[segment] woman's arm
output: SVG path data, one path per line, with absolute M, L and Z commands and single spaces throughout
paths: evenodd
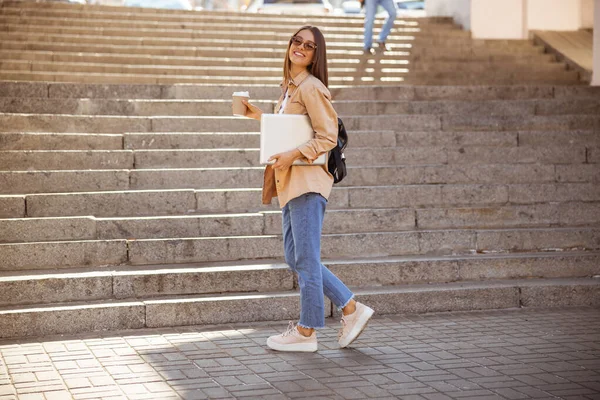
M 327 89 L 323 87 L 313 86 L 301 92 L 302 99 L 315 132 L 315 137 L 297 148 L 310 164 L 322 154 L 327 152 L 335 147 L 337 143 L 338 127 L 337 114 L 332 105 L 330 95 Z
M 303 158 L 302 153 L 297 149 L 295 149 L 290 151 L 276 154 L 270 157 L 269 161 L 277 160 L 273 165 L 273 168 L 279 170 L 283 170 L 287 169 L 291 167 L 294 161 Z

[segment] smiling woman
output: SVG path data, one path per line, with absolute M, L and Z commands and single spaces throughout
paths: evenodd
M 270 160 L 275 164 L 266 165 L 263 184 L 263 204 L 270 204 L 273 197 L 277 197 L 282 211 L 282 225 L 285 259 L 291 270 L 298 275 L 301 302 L 300 319 L 297 324 L 290 322 L 289 328 L 282 334 L 269 337 L 266 344 L 271 348 L 280 351 L 316 351 L 318 347 L 315 329 L 325 327 L 325 316 L 324 294 L 343 312 L 342 325 L 339 334 L 339 347 L 346 347 L 359 336 L 374 312 L 371 308 L 355 301 L 353 293 L 326 267 L 321 263 L 321 235 L 327 200 L 331 192 L 334 179 L 326 165 L 310 165 L 321 155 L 327 153 L 337 145 L 338 125 L 337 114 L 332 105 L 328 84 L 326 45 L 323 35 L 317 27 L 303 26 L 291 36 L 284 58 L 282 92 L 275 110 L 280 114 L 298 114 L 308 116 L 315 134 L 312 139 L 290 151 L 273 155 Z M 262 110 L 243 99 L 248 108 L 247 117 L 261 120 Z M 291 165 L 301 158 L 307 165 Z

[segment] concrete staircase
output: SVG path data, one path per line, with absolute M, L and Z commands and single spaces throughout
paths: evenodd
M 177 83 L 278 84 L 284 49 L 293 30 L 307 23 L 322 27 L 327 39 L 330 64 L 330 83 L 334 85 L 441 84 L 511 84 L 526 83 L 571 84 L 579 82 L 579 72 L 566 70 L 566 64 L 555 62 L 555 56 L 544 54 L 542 46 L 535 46 L 529 41 L 492 41 L 472 40 L 468 32 L 462 31 L 448 19 L 433 18 L 417 19 L 399 19 L 388 43 L 393 50 L 376 57 L 365 57 L 362 52 L 363 17 L 310 17 L 214 12 L 201 13 L 174 11 L 136 10 L 128 8 L 75 5 L 51 2 L 40 3 L 0 0 L 0 80 L 17 80 L 98 83 L 141 83 L 166 84 Z M 381 28 L 382 20 L 377 20 L 375 31 Z
M 129 40 L 139 40 L 139 32 L 167 40 L 166 22 L 178 25 L 197 45 L 227 46 L 230 34 L 200 40 L 193 29 L 230 32 L 232 20 L 249 30 L 265 31 L 259 24 L 266 17 L 220 13 L 200 14 L 164 13 L 56 4 L 3 2 L 0 11 L 1 46 L 0 99 L 0 338 L 134 328 L 294 319 L 299 311 L 297 284 L 283 261 L 279 209 L 260 205 L 261 168 L 258 164 L 258 122 L 230 116 L 230 94 L 246 88 L 263 110 L 271 110 L 280 91 L 275 85 L 253 84 L 237 75 L 227 84 L 157 84 L 165 79 L 184 82 L 183 74 L 123 74 L 61 69 L 68 63 L 98 65 L 90 59 L 114 56 L 111 66 L 154 60 L 161 46 L 105 43 L 106 54 L 92 54 L 98 44 L 72 44 L 44 39 L 55 35 L 77 42 L 72 30 L 85 28 L 96 41 L 122 22 L 130 27 Z M 577 80 L 568 70 L 539 75 L 524 71 L 532 65 L 555 65 L 527 43 L 474 44 L 446 20 L 401 21 L 398 26 L 426 43 L 418 55 L 385 55 L 376 61 L 406 59 L 426 66 L 453 60 L 476 71 L 479 65 L 507 65 L 525 69 L 508 80 L 505 75 L 446 73 L 440 79 L 479 86 L 435 86 L 438 74 L 419 85 L 390 86 L 382 78 L 376 86 L 332 87 L 335 106 L 349 131 L 349 176 L 333 190 L 326 218 L 322 255 L 327 265 L 380 314 L 501 308 L 600 305 L 600 220 L 600 89 L 567 84 Z M 195 50 L 196 54 L 157 58 L 162 62 L 188 62 L 195 68 L 199 59 L 215 62 L 215 71 L 225 71 L 235 58 L 219 61 L 220 50 Z M 268 17 L 275 30 L 261 54 L 279 60 L 279 35 L 302 22 L 300 18 Z M 351 18 L 323 18 L 328 34 L 353 35 L 359 44 L 359 20 Z M 447 38 L 468 43 L 444 52 L 434 46 L 444 30 Z M 235 70 L 258 70 L 254 59 L 245 59 L 239 56 Z M 353 58 L 341 48 L 331 65 Z M 29 71 L 13 70 L 20 61 L 31 66 Z M 273 60 L 275 70 L 264 76 L 273 81 L 280 73 Z M 529 85 L 492 85 L 519 81 Z M 59 32 L 42 31 L 42 26 L 57 28 Z M 57 71 L 37 69 L 53 64 Z M 75 82 L 33 82 L 38 79 Z M 328 316 L 338 313 L 328 305 Z M 515 54 L 528 54 L 517 62 Z M 211 71 L 206 82 L 218 76 Z M 175 52 L 177 45 L 163 47 Z
M 0 336 L 5 337 L 100 330 L 295 318 L 298 312 L 297 284 L 282 262 L 279 209 L 260 206 L 261 167 L 257 165 L 258 122 L 229 116 L 229 86 L 96 85 L 4 82 L 0 84 L 0 190 L 0 305 Z M 519 86 L 505 87 L 403 87 L 332 88 L 336 107 L 350 131 L 349 176 L 333 192 L 326 218 L 322 253 L 330 267 L 380 313 L 441 311 L 531 306 L 600 305 L 599 282 L 591 277 L 600 273 L 600 90 L 584 87 Z M 266 111 L 272 107 L 278 88 L 253 88 L 253 95 Z

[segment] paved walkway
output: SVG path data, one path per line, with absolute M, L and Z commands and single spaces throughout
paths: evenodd
M 422 400 L 465 399 L 600 399 L 600 310 L 589 308 L 566 308 L 549 310 L 514 310 L 387 316 L 375 318 L 352 349 L 338 350 L 336 341 L 338 322 L 331 320 L 320 334 L 320 352 L 310 354 L 276 353 L 264 347 L 266 337 L 284 329 L 287 323 L 266 323 L 219 327 L 199 327 L 107 333 L 102 335 L 36 339 L 28 342 L 0 343 L 0 399 L 177 399 L 234 398 L 259 399 L 418 399 Z

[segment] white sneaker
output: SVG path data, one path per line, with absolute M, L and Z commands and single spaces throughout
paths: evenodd
M 303 336 L 298 330 L 296 325 L 290 320 L 288 328 L 283 334 L 271 336 L 267 340 L 267 346 L 273 350 L 293 352 L 317 352 L 318 347 L 316 331 L 313 331 L 312 335 L 308 337 Z
M 369 320 L 374 313 L 374 310 L 356 301 L 356 309 L 354 313 L 342 317 L 341 322 L 342 326 L 338 335 L 338 341 L 341 348 L 347 347 L 349 345 L 360 335 L 365 328 Z

